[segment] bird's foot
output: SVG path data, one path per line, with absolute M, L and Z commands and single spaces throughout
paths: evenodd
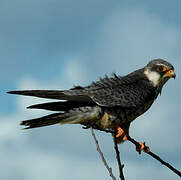
M 128 140 L 127 139 L 127 137 L 123 129 L 119 126 L 117 128 L 117 133 L 116 138 L 120 138 L 124 141 Z
M 145 145 L 145 141 L 143 144 L 143 142 L 139 142 L 140 146 L 141 147 L 136 147 L 136 151 L 140 154 L 141 154 L 141 151 L 144 150 L 144 152 L 148 152 L 146 153 L 150 152 L 150 148 L 149 147 Z

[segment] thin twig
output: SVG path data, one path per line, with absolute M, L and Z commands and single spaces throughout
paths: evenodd
M 109 173 L 111 178 L 114 180 L 116 180 L 115 176 L 113 175 L 112 170 L 108 165 L 101 150 L 97 139 L 96 138 L 93 128 L 91 126 L 91 131 L 93 138 L 94 138 L 97 149 L 97 151 L 98 151 L 105 166 Z
M 157 155 L 150 151 L 149 152 L 143 151 L 146 153 L 153 157 L 153 158 L 157 160 L 162 164 L 169 168 L 171 170 L 176 174 L 181 177 L 181 172 L 179 171 L 171 165 L 163 160 Z M 129 136 L 127 136 L 128 140 L 129 141 L 133 143 L 134 145 L 135 143 L 135 146 L 139 148 L 140 146 L 140 144 Z
M 120 155 L 120 153 L 118 147 L 116 138 L 116 134 L 114 133 L 112 133 L 113 137 L 114 144 L 114 148 L 116 153 L 116 158 L 118 163 L 119 171 L 119 176 L 121 180 L 125 180 L 123 172 L 123 167 L 125 166 L 121 164 Z
M 149 152 L 143 151 L 148 154 L 155 159 L 168 168 L 173 172 L 179 176 L 180 178 L 181 176 L 181 172 L 177 169 L 175 168 L 171 165 L 162 159 L 157 155 L 150 151 L 151 152 Z M 132 138 L 131 137 L 127 135 L 127 137 L 128 141 L 129 141 L 134 144 L 137 148 L 140 148 L 140 144 Z M 96 129 L 100 131 L 103 131 L 107 133 L 115 133 L 115 131 L 111 129 L 105 129 L 107 130 L 100 129 L 95 127 L 94 129 Z M 89 128 L 91 127 L 87 127 L 85 128 Z

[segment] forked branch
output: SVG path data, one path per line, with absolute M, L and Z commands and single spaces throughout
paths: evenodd
M 155 159 L 168 168 L 173 172 L 179 176 L 180 178 L 181 176 L 181 172 L 177 169 L 175 168 L 171 165 L 159 157 L 159 156 L 152 152 L 151 151 L 149 152 L 143 151 Z M 140 148 L 140 144 L 135 140 L 129 136 L 127 136 L 128 141 L 129 141 L 134 144 L 137 148 Z M 111 134 L 115 133 L 115 131 L 111 129 L 105 130 L 100 129 L 96 127 L 92 127 L 95 129 L 106 132 L 107 133 L 111 133 Z M 87 128 L 91 128 L 89 127 L 84 127 L 85 129 Z
M 162 164 L 169 168 L 171 170 L 176 174 L 181 177 L 181 172 L 168 163 L 162 159 L 157 155 L 154 153 L 150 151 L 149 152 L 143 151 L 146 153 L 153 157 L 153 158 L 157 160 Z M 136 147 L 140 148 L 140 144 L 132 138 L 129 136 L 127 136 L 128 140 L 129 141 L 133 143 Z

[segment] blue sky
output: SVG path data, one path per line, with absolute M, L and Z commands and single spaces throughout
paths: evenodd
M 45 102 L 47 100 L 29 97 L 19 97 L 6 94 L 6 91 L 18 89 L 66 89 L 78 84 L 87 85 L 92 81 L 105 74 L 111 75 L 113 71 L 123 75 L 142 67 L 150 60 L 154 58 L 165 58 L 175 66 L 177 77 L 175 81 L 170 80 L 164 88 L 162 94 L 150 110 L 133 123 L 130 130 L 131 136 L 138 140 L 146 141 L 152 150 L 181 170 L 181 161 L 180 156 L 181 146 L 179 142 L 181 124 L 180 119 L 180 79 L 179 70 L 181 66 L 181 33 L 180 10 L 181 2 L 177 0 L 173 2 L 166 0 L 157 1 L 153 0 L 143 1 L 129 0 L 125 1 L 89 0 L 33 0 L 29 1 L 21 0 L 12 1 L 8 0 L 0 0 L 0 75 L 1 91 L 0 96 L 1 100 L 0 123 L 1 128 L 0 137 L 1 156 L 0 167 L 0 179 L 7 180 L 28 180 L 51 179 L 55 180 L 62 179 L 110 179 L 104 167 L 97 152 L 89 130 L 84 130 L 77 125 L 54 126 L 26 131 L 22 131 L 19 122 L 25 119 L 38 117 L 50 113 L 38 110 L 27 110 L 25 107 L 35 103 Z M 127 142 L 120 146 L 121 158 L 125 166 L 125 176 L 130 180 L 144 178 L 151 180 L 156 173 L 157 179 L 178 180 L 177 176 L 145 154 L 140 156 L 136 153 L 133 145 Z M 117 168 L 113 150 L 113 144 L 110 136 L 102 133 L 96 133 L 106 157 L 117 175 Z

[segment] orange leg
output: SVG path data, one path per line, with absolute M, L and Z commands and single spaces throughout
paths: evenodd
M 123 129 L 119 126 L 117 128 L 117 133 L 116 138 L 122 138 L 123 141 L 126 141 L 127 139 L 127 137 Z
M 139 149 L 137 146 L 136 150 L 140 155 L 141 153 L 142 149 L 143 150 L 148 153 L 149 151 L 150 153 L 150 148 L 149 147 L 145 145 L 146 144 L 141 142 L 139 143 L 141 147 Z
M 128 139 L 123 129 L 119 126 L 117 128 L 117 133 L 116 138 L 120 138 L 124 141 L 128 140 Z M 143 150 L 148 153 L 149 151 L 150 153 L 150 148 L 149 147 L 145 145 L 146 144 L 141 142 L 139 143 L 140 145 L 139 149 L 137 146 L 136 148 L 136 150 L 140 155 L 142 150 Z

